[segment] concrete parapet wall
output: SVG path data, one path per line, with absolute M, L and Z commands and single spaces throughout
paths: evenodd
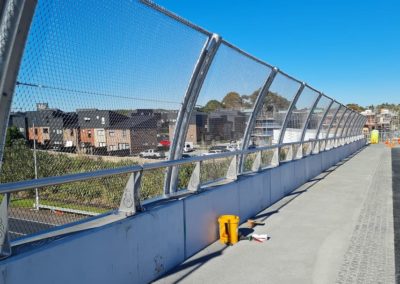
M 216 240 L 218 236 L 217 216 L 224 214 L 238 214 L 243 221 L 271 205 L 298 187 L 364 146 L 366 141 L 362 140 L 346 145 L 300 159 L 284 163 L 277 167 L 239 177 L 237 181 L 214 187 L 204 192 L 173 201 L 167 202 L 131 217 L 103 227 L 78 233 L 35 247 L 28 251 L 9 258 L 0 262 L 0 283 L 6 284 L 17 283 L 147 283 L 159 277 L 172 268 Z

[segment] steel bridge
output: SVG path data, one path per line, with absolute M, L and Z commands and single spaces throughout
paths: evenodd
M 190 283 L 218 282 L 329 283 L 354 283 L 358 278 L 370 283 L 394 281 L 394 266 L 391 194 L 390 155 L 387 147 L 368 146 L 362 131 L 366 118 L 308 84 L 253 56 L 226 41 L 219 35 L 205 30 L 147 0 L 99 1 L 54 2 L 42 0 L 1 0 L 0 45 L 0 157 L 1 163 L 0 250 L 0 278 L 3 283 L 23 283 L 28 279 L 34 283 L 144 283 L 156 280 L 167 283 L 186 281 Z M 272 238 L 265 244 L 243 243 L 227 248 L 217 244 L 217 217 L 222 214 L 236 214 L 244 222 L 251 216 L 268 222 L 265 227 L 256 228 L 255 232 L 268 232 Z M 149 150 L 159 153 L 167 151 L 167 159 L 140 161 Z M 167 141 L 169 148 L 159 150 Z

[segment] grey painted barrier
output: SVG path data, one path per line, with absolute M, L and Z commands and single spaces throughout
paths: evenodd
M 361 140 L 350 144 L 296 160 L 284 163 L 277 167 L 242 176 L 236 181 L 225 185 L 217 186 L 207 191 L 163 204 L 123 220 L 99 228 L 81 232 L 33 247 L 27 251 L 16 255 L 0 262 L 0 283 L 8 284 L 15 283 L 147 283 L 161 276 L 186 259 L 216 240 L 218 236 L 217 216 L 224 214 L 236 214 L 243 221 L 273 204 L 298 187 L 364 146 L 366 141 Z

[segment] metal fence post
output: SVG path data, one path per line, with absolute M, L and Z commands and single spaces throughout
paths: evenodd
M 209 69 L 221 43 L 221 36 L 214 34 L 208 41 L 202 51 L 193 73 L 180 110 L 176 121 L 173 142 L 170 149 L 169 160 L 181 159 L 184 144 L 191 116 Z M 164 195 L 177 191 L 178 173 L 179 167 L 175 166 L 167 169 L 164 186 Z
M 346 109 L 341 118 L 336 128 L 334 136 L 335 140 L 334 138 L 334 146 L 335 148 L 338 147 L 338 141 L 340 137 L 337 137 L 338 132 L 342 122 L 345 117 L 347 113 L 351 111 L 349 108 L 345 107 Z M 344 128 L 344 127 L 347 121 L 348 121 L 348 117 L 346 117 L 346 121 L 344 123 L 342 127 L 342 133 Z
M 328 142 L 329 136 L 330 133 L 332 129 L 333 123 L 335 120 L 337 116 L 337 115 L 342 108 L 343 107 L 344 107 L 341 103 L 340 105 L 332 118 L 331 122 L 328 129 L 327 135 L 325 141 L 326 146 L 328 143 L 331 144 L 331 142 Z M 334 139 L 334 136 L 333 137 Z
M 360 114 L 358 114 L 355 122 L 351 130 L 350 136 L 351 134 L 351 142 L 354 142 L 356 140 L 355 137 L 357 127 L 360 125 L 362 117 Z
M 357 117 L 357 114 L 354 110 L 354 112 L 351 119 L 347 124 L 347 126 L 345 130 L 345 133 L 342 132 L 342 137 L 344 138 L 344 142 L 345 144 L 349 142 L 349 130 L 352 128 L 355 121 Z
M 32 20 L 36 5 L 36 0 L 8 0 L 1 3 L 2 9 L 0 27 L 0 172 L 2 167 L 6 135 L 14 90 L 21 61 L 28 33 Z M 0 258 L 6 257 L 11 255 L 11 247 L 9 242 L 8 223 L 8 207 L 10 199 L 10 194 L 8 193 L 3 196 L 3 199 L 0 208 Z
M 320 92 L 314 103 L 306 119 L 306 121 L 303 127 L 300 142 L 301 140 L 301 143 L 299 147 L 302 149 L 300 150 L 298 150 L 296 154 L 296 158 L 302 158 L 303 155 L 304 157 L 303 148 L 302 144 L 303 145 L 306 132 L 310 121 L 313 113 L 315 109 L 323 95 L 321 94 Z M 300 155 L 301 153 L 301 157 Z
M 17 78 L 18 72 L 28 33 L 36 5 L 36 0 L 5 0 L 0 26 L 0 171 L 1 168 L 4 150 L 6 135 L 14 90 Z
M 362 122 L 363 124 L 363 119 L 364 119 L 363 115 L 360 115 L 360 116 L 359 120 L 357 124 L 354 128 L 353 132 L 353 136 L 360 135 L 356 132 L 358 132 L 358 128 L 361 127 L 363 127 Z
M 244 133 L 242 146 L 242 150 L 246 150 L 249 145 L 250 140 L 251 136 L 257 117 L 263 106 L 264 100 L 267 95 L 270 88 L 278 72 L 278 68 L 274 67 L 271 71 L 258 96 L 256 100 L 254 105 L 253 110 L 249 119 Z M 241 155 L 239 161 L 239 171 L 243 173 L 244 167 L 244 155 Z
M 320 142 L 319 135 L 322 128 L 324 122 L 331 108 L 335 101 L 336 100 L 331 99 L 331 101 L 329 105 L 325 111 L 322 118 L 317 130 L 315 138 L 317 140 L 314 144 L 312 150 L 311 148 L 311 153 L 315 153 L 313 154 L 319 153 L 320 149 Z
M 289 107 L 286 114 L 282 125 L 278 142 L 278 144 L 282 144 L 284 137 L 287 125 L 291 116 L 292 111 L 294 108 L 296 104 L 298 99 L 300 96 L 306 85 L 307 84 L 303 82 L 300 86 Z

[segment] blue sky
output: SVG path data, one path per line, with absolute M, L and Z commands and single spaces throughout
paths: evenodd
M 29 35 L 18 79 L 25 84 L 17 87 L 13 105 L 13 110 L 33 110 L 37 102 L 48 102 L 50 107 L 70 111 L 81 108 L 119 109 L 154 108 L 179 109 L 199 55 L 207 40 L 207 36 L 161 14 L 136 0 L 87 0 L 83 1 L 39 1 Z M 156 0 L 159 4 L 207 30 L 220 34 L 224 39 L 240 48 L 316 88 L 342 103 L 354 102 L 365 105 L 387 102 L 400 103 L 400 84 L 398 80 L 400 73 L 400 4 L 388 1 L 332 1 L 328 0 L 312 1 L 284 1 L 192 0 L 188 1 L 168 0 Z M 234 91 L 246 96 L 262 87 L 271 69 L 243 55 L 223 44 L 215 57 L 196 105 L 204 105 L 211 99 L 221 100 L 229 92 Z M 299 87 L 298 83 L 277 77 L 271 89 L 291 100 Z
M 308 83 L 321 91 L 343 103 L 353 102 L 365 105 L 387 102 L 400 103 L 400 1 L 377 1 L 365 0 L 361 1 L 325 0 L 312 1 L 226 0 L 192 0 L 188 1 L 176 0 L 156 0 L 157 3 L 207 30 L 220 34 L 223 38 L 255 56 L 283 70 L 293 76 Z

